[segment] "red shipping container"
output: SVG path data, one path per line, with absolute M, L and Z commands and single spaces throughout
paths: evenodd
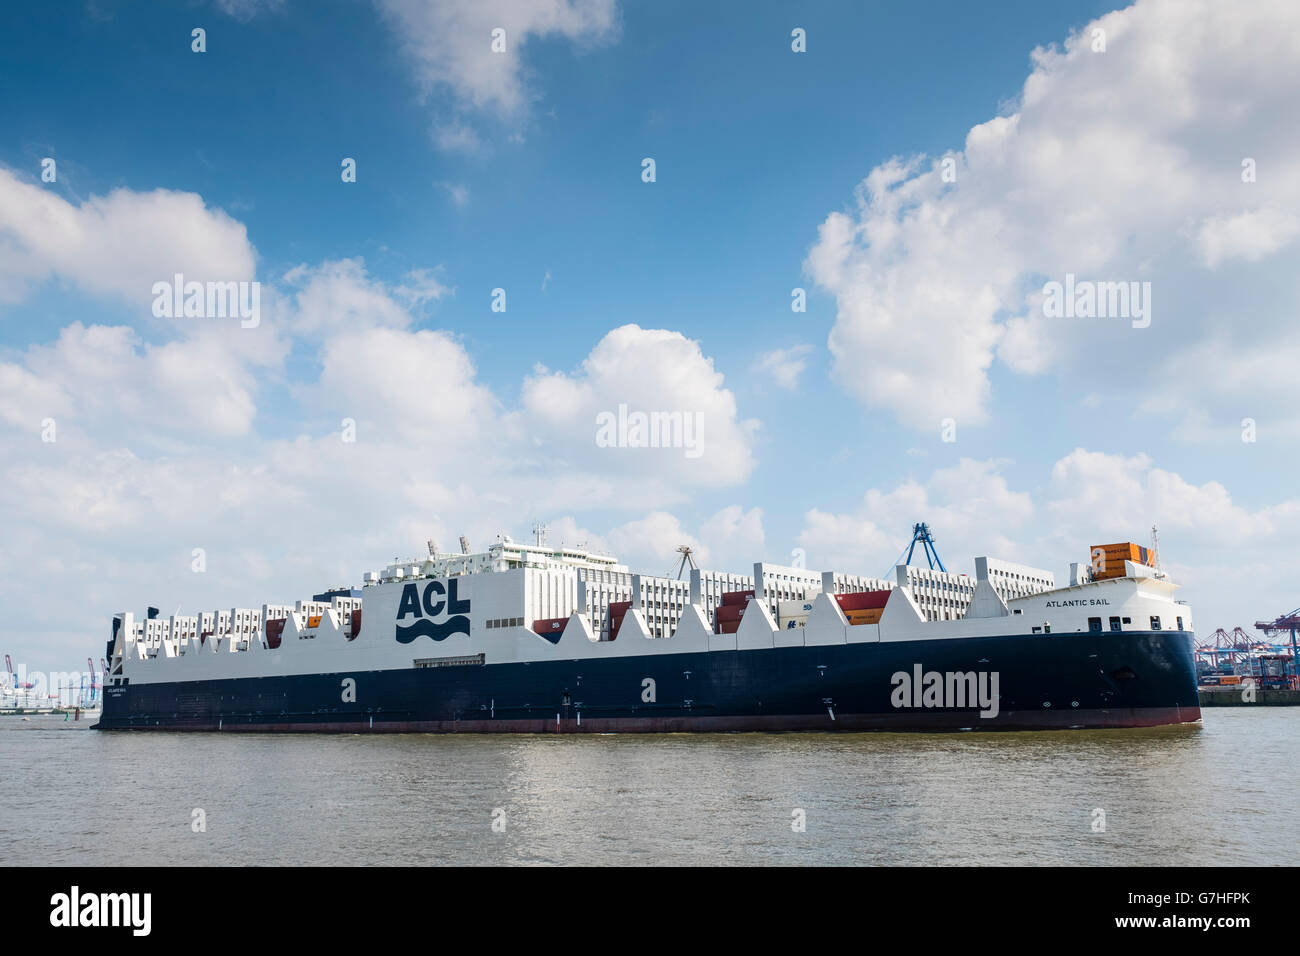
M 536 620 L 533 624 L 533 628 L 534 632 L 540 635 L 552 634 L 562 632 L 567 624 L 569 618 L 557 618 L 555 619 L 542 619 Z
M 720 634 L 733 634 L 737 632 L 739 625 L 739 621 L 719 621 L 715 627 L 715 633 Z
M 745 610 L 744 606 L 733 605 L 729 606 L 724 605 L 716 608 L 715 613 L 716 619 L 720 621 L 727 621 L 738 622 L 741 618 Z
M 265 629 L 267 640 L 267 645 L 269 649 L 275 649 L 279 648 L 281 644 L 283 631 L 286 623 L 286 619 L 273 619 L 265 622 Z M 205 637 L 212 632 L 204 632 Z
M 726 592 L 721 595 L 721 606 L 737 606 L 742 607 L 754 598 L 755 591 L 752 589 L 742 591 Z
M 891 593 L 889 590 L 861 592 L 834 595 L 836 600 L 843 611 L 875 609 L 883 608 L 886 604 Z
M 624 616 L 631 607 L 631 601 L 624 602 L 611 602 L 609 606 L 609 618 L 610 622 L 609 633 L 609 640 L 615 640 L 622 623 Z
M 349 640 L 354 640 L 359 634 L 361 628 L 362 614 L 362 609 L 358 608 L 352 611 Z

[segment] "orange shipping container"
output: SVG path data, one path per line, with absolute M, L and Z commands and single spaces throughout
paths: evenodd
M 878 624 L 883 614 L 883 608 L 870 608 L 872 609 L 854 610 L 850 610 L 845 612 L 846 617 L 850 625 L 857 625 Z

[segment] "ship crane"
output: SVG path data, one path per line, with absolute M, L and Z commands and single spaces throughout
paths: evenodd
M 1254 626 L 1269 637 L 1290 632 L 1292 666 L 1293 674 L 1290 681 L 1294 689 L 1300 681 L 1300 655 L 1297 651 L 1297 632 L 1300 628 L 1300 607 L 1270 622 L 1257 621 Z
M 677 551 L 681 556 L 681 560 L 678 566 L 676 576 L 680 581 L 683 570 L 688 567 L 693 570 L 697 569 L 693 554 L 693 549 L 688 545 L 683 545 L 678 547 Z

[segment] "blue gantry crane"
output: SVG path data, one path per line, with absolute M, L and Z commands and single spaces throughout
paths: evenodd
M 922 522 L 914 525 L 912 540 L 907 550 L 906 564 L 911 565 L 914 549 L 918 543 L 922 544 L 924 553 L 931 569 L 937 568 L 946 573 L 946 570 L 937 552 L 928 524 Z
M 914 523 L 911 541 L 894 565 L 901 563 L 911 565 L 916 545 L 921 544 L 930 569 L 937 569 L 946 573 L 946 569 L 937 552 L 932 534 L 926 522 Z M 884 576 L 892 576 L 893 567 Z

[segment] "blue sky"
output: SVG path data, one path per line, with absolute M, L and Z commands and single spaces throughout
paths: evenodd
M 1278 371 L 1295 352 L 1295 136 L 1278 129 L 1276 105 L 1295 93 L 1295 51 L 1272 41 L 1287 4 L 1245 3 L 1233 41 L 1204 47 L 1206 30 L 1169 4 L 958 4 L 616 4 L 610 0 L 461 4 L 224 1 L 216 4 L 43 4 L 0 13 L 0 167 L 9 213 L 0 215 L 0 247 L 13 253 L 0 281 L 0 433 L 12 451 L 3 514 L 16 533 L 5 557 L 19 629 L 9 640 L 32 660 L 78 649 L 111 610 L 181 599 L 188 609 L 293 598 L 440 537 L 523 534 L 534 519 L 616 550 L 648 572 L 668 569 L 674 542 L 690 539 L 732 568 L 806 549 L 809 565 L 885 572 L 917 520 L 929 520 L 950 566 L 987 552 L 1063 571 L 1088 543 L 1161 535 L 1206 631 L 1280 613 L 1300 602 L 1285 566 L 1294 525 L 1295 389 Z M 259 280 L 272 304 L 256 334 L 153 318 L 146 288 L 178 267 L 196 276 L 216 261 L 253 264 L 211 277 Z M 591 447 L 591 414 L 626 398 L 704 412 L 713 450 L 697 462 Z M 1043 324 L 1032 293 L 1067 270 L 1104 280 L 1151 279 L 1156 290 L 1153 326 Z M 94 575 L 84 606 L 51 601 L 47 572 Z M 191 375 L 156 393 L 140 383 L 170 344 Z M 36 216 L 86 213 L 112 193 L 119 205 L 59 239 Z M 335 459 L 338 419 L 352 408 L 363 427 L 355 459 Z M 876 170 L 908 198 L 859 205 L 854 192 Z M 962 160 L 956 185 L 937 185 L 926 172 L 945 154 Z M 57 450 L 38 443 L 44 405 L 62 428 Z M 507 24 L 508 54 L 488 61 L 488 27 Z M 674 333 L 675 339 L 605 338 L 626 325 Z M 208 548 L 216 574 L 190 574 L 190 547 Z M 1258 155 L 1262 178 L 1244 191 L 1238 164 Z M 58 247 L 96 229 L 95 254 Z M 412 358 L 398 373 L 384 367 L 384 347 Z M 357 183 L 340 182 L 341 158 L 357 159 Z M 807 313 L 791 313 L 791 288 L 807 289 Z M 1098 23 L 1111 39 L 1103 53 L 1088 49 Z M 807 53 L 791 52 L 792 28 L 807 30 Z M 641 182 L 641 158 L 655 158 L 657 182 Z M 190 51 L 192 28 L 206 29 L 207 52 Z M 43 158 L 57 160 L 57 182 L 40 181 Z M 1242 442 L 1244 417 L 1258 421 L 1259 441 Z M 958 440 L 941 441 L 940 419 L 952 416 Z M 496 287 L 509 295 L 505 314 L 489 308 Z M 118 329 L 103 342 L 70 327 Z M 1044 92 L 1022 101 L 1031 74 Z

